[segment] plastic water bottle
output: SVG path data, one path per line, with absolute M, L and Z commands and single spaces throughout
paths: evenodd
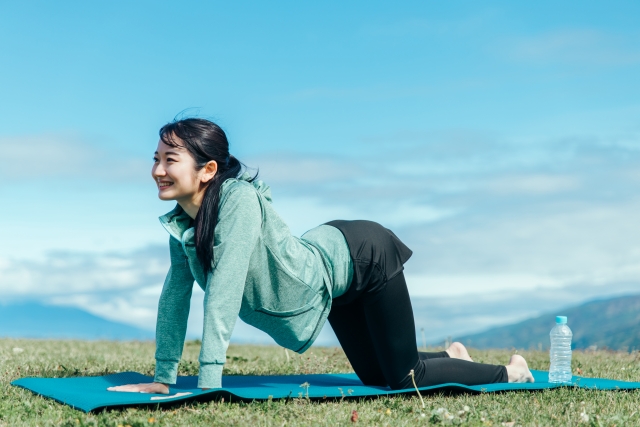
M 567 317 L 563 316 L 556 316 L 556 324 L 552 329 L 550 333 L 551 346 L 550 347 L 550 360 L 549 383 L 570 383 L 572 378 L 571 362 L 572 352 L 571 348 L 572 332 L 567 324 Z

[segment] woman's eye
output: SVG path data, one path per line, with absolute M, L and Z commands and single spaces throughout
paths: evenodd
M 158 160 L 158 159 L 154 157 L 153 160 L 155 162 L 159 161 Z

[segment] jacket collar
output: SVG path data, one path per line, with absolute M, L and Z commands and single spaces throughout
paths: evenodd
M 182 237 L 186 230 L 194 227 L 190 227 L 191 219 L 179 204 L 175 204 L 177 205 L 169 212 L 159 217 L 161 224 L 173 237 L 182 242 Z
M 179 204 L 175 204 L 177 205 L 169 212 L 159 217 L 162 226 L 174 237 L 179 241 L 188 240 L 192 238 L 195 230 L 190 225 L 192 220 Z M 272 202 L 270 186 L 266 184 L 261 180 L 256 180 L 251 183 L 258 192 L 268 201 Z M 248 181 L 252 176 L 245 171 L 239 178 L 229 178 L 223 182 L 220 189 L 221 199 L 228 186 L 235 181 Z

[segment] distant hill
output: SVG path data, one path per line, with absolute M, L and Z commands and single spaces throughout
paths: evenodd
M 33 302 L 16 304 L 0 305 L 0 337 L 25 338 L 63 338 L 86 339 L 137 340 L 154 340 L 154 333 L 149 331 L 121 323 L 109 321 L 76 308 L 44 305 Z
M 577 349 L 584 349 L 593 346 L 618 350 L 627 350 L 640 349 L 640 295 L 633 295 L 604 300 L 592 301 L 584 304 L 563 310 L 559 310 L 511 325 L 493 328 L 484 332 L 462 336 L 454 339 L 474 348 L 499 348 L 548 349 L 550 344 L 549 333 L 554 325 L 556 315 L 566 315 L 568 319 L 568 324 L 573 333 L 573 347 Z

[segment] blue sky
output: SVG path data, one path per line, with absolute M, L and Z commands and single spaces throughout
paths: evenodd
M 0 300 L 27 298 L 81 307 L 103 316 L 150 327 L 168 260 L 168 236 L 156 218 L 174 206 L 159 200 L 149 173 L 160 127 L 178 114 L 208 117 L 219 123 L 230 137 L 232 153 L 250 167 L 259 167 L 262 179 L 272 187 L 275 206 L 296 235 L 330 219 L 372 219 L 390 227 L 415 251 L 406 269 L 411 295 L 442 302 L 442 308 L 498 298 L 518 310 L 496 317 L 494 305 L 487 304 L 490 315 L 460 320 L 462 324 L 486 326 L 529 316 L 544 308 L 521 303 L 533 292 L 551 302 L 560 293 L 569 305 L 594 297 L 634 291 L 640 284 L 640 226 L 636 225 L 640 198 L 640 26 L 639 2 L 402 2 L 325 2 L 315 5 L 292 2 L 65 2 L 3 2 L 0 7 L 0 144 L 2 150 L 0 240 Z M 198 330 L 199 294 L 195 295 L 191 332 Z

